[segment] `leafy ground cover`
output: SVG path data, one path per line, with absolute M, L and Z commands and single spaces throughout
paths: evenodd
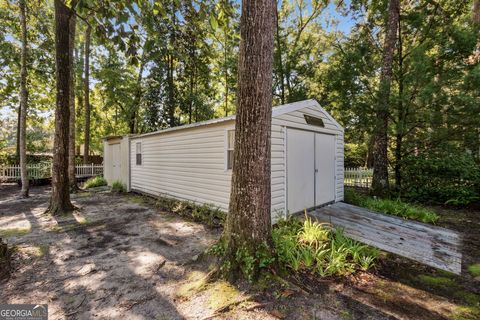
M 433 224 L 437 222 L 440 217 L 432 210 L 422 206 L 408 203 L 398 199 L 383 199 L 371 197 L 363 194 L 352 189 L 345 189 L 345 202 L 372 210 L 378 212 L 401 217 L 405 219 L 410 219 Z
M 361 270 L 365 271 L 373 267 L 374 263 L 378 256 L 379 252 L 375 249 L 346 237 L 341 230 L 332 228 L 331 225 L 313 221 L 307 216 L 304 221 L 294 218 L 279 221 L 274 228 L 272 233 L 275 249 L 278 255 L 279 262 L 294 271 L 301 271 L 314 273 L 321 277 L 336 276 L 340 276 L 350 274 L 357 270 Z
M 84 184 L 84 188 L 88 189 L 91 188 L 103 186 L 105 186 L 107 185 L 107 181 L 101 176 L 95 176 L 95 177 L 88 179 Z

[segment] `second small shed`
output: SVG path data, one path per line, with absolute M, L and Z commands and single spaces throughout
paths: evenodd
M 200 203 L 210 203 L 227 212 L 229 204 L 235 121 L 235 115 L 134 136 L 125 139 L 129 144 L 129 148 L 121 148 L 121 152 L 129 152 L 128 178 L 121 178 L 127 189 L 152 195 L 164 195 Z M 308 100 L 275 107 L 272 111 L 271 156 L 272 216 L 273 221 L 280 216 L 343 200 L 344 130 L 315 100 Z M 105 140 L 105 172 L 109 172 L 116 156 L 108 157 L 112 144 Z

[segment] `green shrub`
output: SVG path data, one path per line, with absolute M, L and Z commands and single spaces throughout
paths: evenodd
M 480 167 L 471 155 L 463 152 L 430 152 L 432 153 L 408 157 L 402 162 L 403 166 L 402 177 L 402 195 L 415 201 L 446 204 L 457 205 L 465 205 L 480 200 Z
M 163 210 L 168 211 L 187 217 L 191 218 L 195 221 L 207 224 L 207 225 L 217 227 L 222 226 L 225 221 L 226 216 L 225 212 L 214 206 L 209 204 L 197 204 L 193 202 L 189 201 L 184 201 L 173 198 L 166 196 L 157 196 L 156 206 Z
M 313 221 L 307 216 L 304 222 L 294 218 L 279 221 L 272 231 L 273 242 L 279 261 L 282 265 L 295 271 L 305 271 L 319 274 L 321 276 L 337 276 L 349 274 L 358 270 L 367 270 L 373 267 L 378 255 L 378 250 L 355 241 L 345 236 L 342 230 L 334 229 L 328 224 L 320 223 Z
M 122 182 L 118 181 L 114 181 L 112 184 L 111 189 L 112 192 L 115 192 L 122 193 L 126 191 L 126 188 Z
M 399 199 L 394 200 L 374 198 L 363 195 L 350 189 L 345 189 L 345 202 L 372 210 L 378 212 L 401 217 L 405 219 L 417 220 L 426 223 L 435 223 L 440 217 L 434 212 L 426 208 L 404 202 Z
M 84 187 L 88 189 L 89 188 L 97 187 L 101 186 L 105 186 L 107 185 L 107 181 L 101 176 L 96 176 L 94 177 L 89 179 L 85 182 Z
M 480 263 L 476 263 L 478 264 L 473 264 L 468 267 L 468 271 L 474 276 L 476 277 L 480 276 Z

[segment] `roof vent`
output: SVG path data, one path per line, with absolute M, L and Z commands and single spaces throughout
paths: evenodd
M 325 127 L 324 124 L 323 120 L 320 118 L 319 118 L 304 114 L 304 117 L 307 124 L 324 128 Z

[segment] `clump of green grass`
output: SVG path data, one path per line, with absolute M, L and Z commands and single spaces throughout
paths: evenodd
M 166 196 L 157 196 L 156 206 L 162 210 L 168 211 L 183 216 L 191 218 L 195 221 L 207 224 L 207 225 L 217 227 L 222 226 L 225 220 L 226 215 L 223 211 L 216 207 L 212 205 L 208 204 L 197 204 L 193 202 L 189 201 L 184 201 L 173 198 Z
M 452 287 L 457 286 L 455 280 L 451 278 L 440 276 L 434 276 L 423 274 L 418 276 L 418 278 L 422 283 L 426 284 L 431 287 Z
M 25 236 L 31 232 L 31 229 L 29 228 L 10 228 L 6 229 L 0 230 L 0 238 L 17 237 Z
M 323 277 L 328 276 L 337 276 L 349 274 L 359 270 L 367 270 L 373 267 L 379 254 L 378 250 L 355 241 L 345 236 L 342 230 L 332 228 L 329 224 L 319 223 L 307 217 L 303 222 L 296 218 L 292 218 L 279 221 L 272 232 L 273 240 L 278 259 L 283 265 L 295 271 L 305 271 L 315 273 Z
M 105 186 L 107 185 L 107 181 L 101 176 L 97 176 L 87 180 L 84 185 L 85 188 L 92 188 L 96 187 Z
M 401 217 L 405 219 L 417 220 L 426 223 L 436 223 L 440 217 L 436 213 L 429 209 L 416 205 L 411 204 L 404 202 L 399 199 L 394 200 L 388 199 L 383 199 L 375 198 L 360 194 L 352 190 L 347 189 L 345 192 L 345 202 L 362 207 L 378 212 Z
M 111 189 L 112 192 L 115 192 L 122 193 L 126 191 L 126 187 L 125 186 L 122 182 L 118 181 L 114 181 L 112 184 Z
M 474 277 L 480 276 L 480 263 L 476 263 L 478 264 L 473 264 L 468 267 L 468 271 L 474 276 L 476 276 Z

